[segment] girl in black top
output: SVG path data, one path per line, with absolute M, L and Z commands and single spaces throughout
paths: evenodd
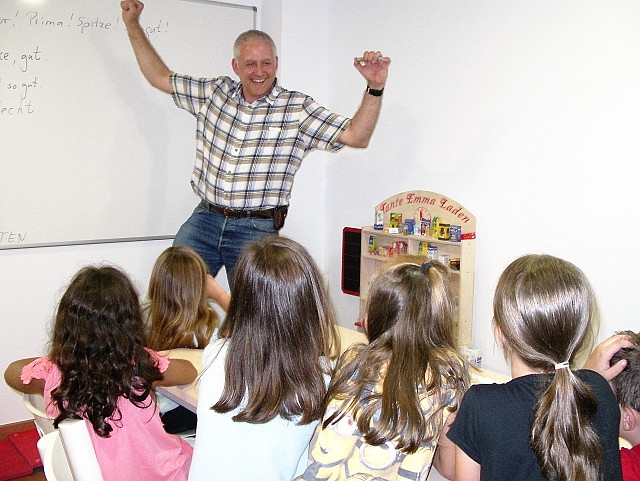
M 458 414 L 448 436 L 456 445 L 456 479 L 471 480 L 492 480 L 617 481 L 622 479 L 618 446 L 619 408 L 607 381 L 600 375 L 589 370 L 573 371 L 570 366 L 578 352 L 589 345 L 595 326 L 596 309 L 594 295 L 586 276 L 573 264 L 549 255 L 526 255 L 512 262 L 501 275 L 494 297 L 494 320 L 497 339 L 510 364 L 513 379 L 510 383 L 473 386 L 465 395 Z

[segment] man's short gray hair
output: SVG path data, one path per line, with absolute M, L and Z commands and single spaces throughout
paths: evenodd
M 266 33 L 262 31 L 258 30 L 249 30 L 240 34 L 236 39 L 233 46 L 233 50 L 234 58 L 238 58 L 240 49 L 242 44 L 248 41 L 260 41 L 269 43 L 271 47 L 274 57 L 277 56 L 277 51 L 275 43 L 271 37 Z

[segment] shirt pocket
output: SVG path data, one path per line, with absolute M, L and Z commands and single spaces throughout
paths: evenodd
M 283 130 L 279 127 L 274 126 L 270 126 L 267 130 L 266 134 L 266 138 L 270 140 L 274 140 L 280 138 L 283 132 Z

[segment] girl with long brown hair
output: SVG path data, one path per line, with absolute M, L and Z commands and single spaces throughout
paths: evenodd
M 219 331 L 219 338 L 205 348 L 197 408 L 198 422 L 194 455 L 190 476 L 190 481 L 209 480 L 212 476 L 227 481 L 241 480 L 290 481 L 306 464 L 305 450 L 321 414 L 333 356 L 339 352 L 339 341 L 333 312 L 317 266 L 305 248 L 291 239 L 280 236 L 273 236 L 244 247 L 237 265 L 231 295 L 231 304 L 225 321 Z
M 49 354 L 44 357 L 14 361 L 5 372 L 5 380 L 13 388 L 24 393 L 39 393 L 44 395 L 48 415 L 54 418 L 54 426 L 68 418 L 85 419 L 102 474 L 104 480 L 186 480 L 191 460 L 192 448 L 180 438 L 164 432 L 154 401 L 150 395 L 153 385 L 173 386 L 192 382 L 197 373 L 189 361 L 168 359 L 144 346 L 144 329 L 138 296 L 128 277 L 116 267 L 84 267 L 74 277 L 60 301 L 53 326 Z
M 571 369 L 577 354 L 589 346 L 596 327 L 596 304 L 592 289 L 584 273 L 570 262 L 548 255 L 526 255 L 515 260 L 503 272 L 496 287 L 493 306 L 496 335 L 510 365 L 513 379 L 509 383 L 472 386 L 463 399 L 460 410 L 448 435 L 456 445 L 456 479 L 468 481 L 478 480 L 525 481 L 621 481 L 620 457 L 618 451 L 618 427 L 620 415 L 616 399 L 606 380 L 595 371 Z
M 327 404 L 322 422 L 318 427 L 310 446 L 310 463 L 300 480 L 310 481 L 329 479 L 335 480 L 360 479 L 408 480 L 420 481 L 425 479 L 433 462 L 443 474 L 449 474 L 453 467 L 453 458 L 433 458 L 449 414 L 454 412 L 469 382 L 469 374 L 457 350 L 454 315 L 455 298 L 448 268 L 437 262 L 424 262 L 424 258 L 407 256 L 388 264 L 374 277 L 368 293 L 364 323 L 369 345 L 360 344 L 349 349 L 341 356 L 328 391 Z

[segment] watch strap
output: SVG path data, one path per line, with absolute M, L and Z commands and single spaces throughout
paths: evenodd
M 370 95 L 378 97 L 382 96 L 384 91 L 384 88 L 380 89 L 373 89 L 368 86 L 367 87 L 366 92 Z

